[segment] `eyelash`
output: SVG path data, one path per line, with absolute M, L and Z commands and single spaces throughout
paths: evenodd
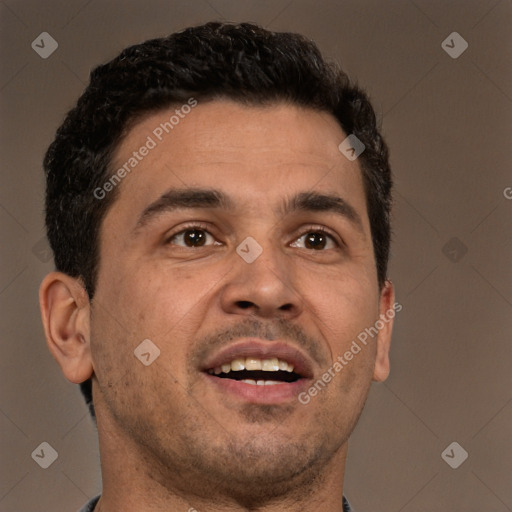
M 301 234 L 295 238 L 294 243 L 301 238 L 307 234 L 312 233 L 320 233 L 328 237 L 335 244 L 338 249 L 342 247 L 342 243 L 339 242 L 337 237 L 328 229 L 322 226 L 316 226 L 312 225 L 306 227 L 306 229 L 301 230 Z
M 186 231 L 193 230 L 199 230 L 204 231 L 211 235 L 211 236 L 215 236 L 210 232 L 210 227 L 205 224 L 199 223 L 193 223 L 195 224 L 186 225 L 179 230 L 179 231 L 172 234 L 167 237 L 165 241 L 165 245 L 170 244 L 173 239 L 174 238 L 181 234 L 185 233 Z
M 305 235 L 311 233 L 320 233 L 330 238 L 337 248 L 341 248 L 344 244 L 339 242 L 336 236 L 332 234 L 329 230 L 322 226 L 316 226 L 312 225 L 305 228 L 306 229 L 301 230 L 301 234 L 295 237 L 292 243 L 294 243 Z M 170 235 L 165 241 L 165 245 L 171 244 L 172 240 L 179 235 L 183 234 L 187 231 L 192 230 L 200 230 L 206 232 L 215 238 L 215 236 L 210 232 L 209 228 L 206 224 L 198 223 L 194 223 L 183 227 L 177 232 Z

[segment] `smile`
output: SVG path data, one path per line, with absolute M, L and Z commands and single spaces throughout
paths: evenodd
M 298 394 L 306 388 L 313 376 L 313 361 L 308 355 L 289 343 L 282 341 L 275 341 L 271 342 L 253 338 L 238 341 L 207 358 L 200 369 L 208 384 L 213 386 L 223 396 L 229 396 L 238 401 L 255 404 L 273 404 L 288 403 L 296 400 Z
M 237 358 L 216 367 L 208 370 L 208 374 L 224 379 L 230 379 L 242 382 L 251 385 L 276 385 L 295 382 L 301 378 L 299 374 L 294 372 L 294 365 L 282 359 L 276 357 L 263 359 L 258 359 L 251 356 L 246 358 Z

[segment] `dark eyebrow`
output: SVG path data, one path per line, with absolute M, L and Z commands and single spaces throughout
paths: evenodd
M 139 217 L 135 228 L 135 232 L 143 227 L 152 219 L 163 213 L 169 212 L 181 208 L 223 208 L 227 210 L 234 208 L 234 202 L 224 193 L 215 189 L 185 188 L 187 189 L 173 189 L 168 191 L 155 201 L 145 208 Z M 360 232 L 364 234 L 363 223 L 355 208 L 342 198 L 336 195 L 323 194 L 315 192 L 302 192 L 287 200 L 280 214 L 284 215 L 298 211 L 321 212 L 333 212 L 347 219 L 358 228 Z
M 233 206 L 231 199 L 222 192 L 214 189 L 194 189 L 189 188 L 185 189 L 173 189 L 165 193 L 159 198 L 144 209 L 138 219 L 135 230 L 136 231 L 148 223 L 153 218 L 163 213 L 172 211 L 181 208 L 220 208 L 231 209 Z
M 362 221 L 360 216 L 352 205 L 342 198 L 336 195 L 324 194 L 313 192 L 304 192 L 296 195 L 286 202 L 283 211 L 284 215 L 290 213 L 297 211 L 322 212 L 331 212 L 341 216 L 349 220 L 363 234 L 365 234 Z

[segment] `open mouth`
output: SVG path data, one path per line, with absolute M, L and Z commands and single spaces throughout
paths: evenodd
M 238 358 L 214 368 L 207 369 L 207 373 L 215 377 L 237 381 L 252 385 L 276 385 L 296 382 L 303 377 L 299 373 L 295 372 L 293 364 L 278 358 L 274 358 L 258 359 L 251 356 L 246 358 Z

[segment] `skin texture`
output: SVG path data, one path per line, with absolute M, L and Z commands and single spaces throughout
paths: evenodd
M 255 403 L 221 391 L 199 370 L 206 357 L 241 339 L 279 340 L 302 351 L 311 361 L 315 381 L 346 351 L 357 336 L 393 307 L 393 286 L 389 281 L 379 290 L 360 166 L 357 160 L 349 161 L 337 149 L 346 136 L 332 115 L 290 105 L 244 106 L 224 99 L 199 104 L 159 141 L 151 133 L 172 115 L 174 108 L 145 117 L 134 126 L 119 146 L 112 168 L 117 169 L 152 136 L 158 143 L 119 184 L 119 194 L 101 227 L 100 262 L 96 294 L 90 303 L 80 281 L 55 271 L 46 277 L 41 287 L 41 309 L 49 346 L 67 378 L 76 384 L 93 375 L 93 389 L 99 436 L 104 489 L 99 505 L 100 512 L 184 510 L 216 511 L 340 511 L 347 442 L 362 410 L 372 380 L 382 381 L 388 376 L 392 321 L 386 322 L 384 328 L 305 406 L 295 398 L 274 405 Z M 230 198 L 230 207 L 178 208 L 153 215 L 136 228 L 142 212 L 170 189 L 216 189 Z M 293 195 L 312 192 L 341 196 L 360 217 L 360 225 L 333 211 L 294 211 L 284 214 L 284 205 Z M 133 354 L 143 339 L 149 339 L 160 349 L 160 357 L 146 367 Z M 246 263 L 235 250 L 250 235 L 264 251 L 253 263 Z M 188 247 L 182 232 L 197 224 L 207 232 L 205 246 Z M 331 236 L 322 250 L 306 245 L 304 236 L 323 227 Z

